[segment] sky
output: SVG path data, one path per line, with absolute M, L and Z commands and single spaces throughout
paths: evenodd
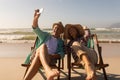
M 93 27 L 108 27 L 113 24 L 116 23 L 120 23 L 120 0 L 0 0 L 0 29 L 3 28 L 31 28 L 32 23 L 33 19 L 34 10 L 37 9 L 44 8 L 44 12 L 41 15 L 39 19 L 39 27 L 44 28 L 51 28 L 52 24 L 59 21 L 62 21 L 63 25 L 70 23 L 71 24 L 80 24 L 84 26 Z

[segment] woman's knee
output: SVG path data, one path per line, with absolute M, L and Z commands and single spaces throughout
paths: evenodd
M 75 41 L 75 43 L 74 41 L 71 47 L 71 48 L 75 49 L 79 49 L 80 45 L 79 46 L 79 42 Z
M 77 41 L 74 41 L 72 45 L 72 46 L 76 45 L 80 45 L 81 44 Z

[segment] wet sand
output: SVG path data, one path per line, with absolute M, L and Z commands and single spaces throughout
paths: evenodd
M 34 44 L 32 43 L 0 43 L 0 80 L 22 80 L 25 70 L 25 68 L 20 65 L 24 62 L 25 58 L 29 52 L 30 51 L 30 47 Z M 101 47 L 102 45 L 104 63 L 108 63 L 109 65 L 110 66 L 106 68 L 106 70 L 108 77 L 109 80 L 120 80 L 120 68 L 119 70 L 120 64 L 120 43 L 100 43 Z M 76 71 L 80 74 L 75 73 L 77 72 L 72 71 L 72 80 L 84 80 L 85 76 L 85 71 L 81 69 L 77 69 Z M 67 58 L 65 55 L 65 68 L 66 69 L 62 70 L 61 76 L 61 80 L 67 80 L 67 66 L 66 61 L 67 63 Z M 38 72 L 37 75 L 32 79 L 35 80 L 44 80 Z M 98 77 L 98 80 L 104 80 L 103 77 L 104 76 L 100 73 L 97 73 Z

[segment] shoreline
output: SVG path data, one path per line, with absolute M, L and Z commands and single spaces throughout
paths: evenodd
M 0 40 L 0 43 L 34 43 L 36 41 L 34 40 Z
M 7 43 L 7 42 L 0 43 L 0 54 L 1 52 L 0 57 L 25 57 L 30 53 L 31 49 L 31 48 L 34 44 L 34 41 L 36 40 L 28 41 L 24 41 L 26 40 L 22 41 L 17 41 L 19 42 L 15 41 L 11 42 Z M 106 42 L 108 43 L 104 42 L 103 42 L 99 44 L 102 48 L 102 56 L 107 57 L 120 57 L 119 51 L 120 53 L 119 47 L 120 49 L 120 43 L 114 43 L 108 42 L 110 43 Z
M 0 40 L 0 43 L 34 43 L 36 41 L 34 40 Z M 120 43 L 120 40 L 118 39 L 98 39 L 99 41 L 97 42 L 102 43 Z

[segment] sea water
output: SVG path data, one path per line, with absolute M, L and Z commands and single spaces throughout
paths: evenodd
M 23 29 L 0 29 L 0 42 L 3 42 L 9 40 L 18 40 L 29 39 L 25 37 L 30 37 L 29 40 L 33 40 L 32 39 L 31 37 L 36 35 L 34 34 L 32 29 L 30 28 L 24 28 L 26 29 L 22 28 Z M 96 33 L 98 35 L 98 39 L 102 41 L 120 41 L 120 28 L 93 28 L 95 29 L 91 29 L 92 34 L 93 33 Z M 43 29 L 44 31 L 51 32 L 51 29 Z
M 96 33 L 98 36 L 99 41 L 120 41 L 120 28 L 106 28 L 108 29 L 104 28 L 106 29 L 101 29 L 91 30 L 92 33 Z
M 34 40 L 35 38 L 33 37 L 37 37 L 36 36 L 31 28 L 22 28 L 20 29 L 0 29 L 0 42 L 3 43 L 1 42 L 6 42 L 11 40 L 13 41 L 16 40 L 14 41 L 19 40 L 17 41 L 26 40 Z M 43 29 L 44 31 L 51 32 L 51 30 L 49 29 Z

